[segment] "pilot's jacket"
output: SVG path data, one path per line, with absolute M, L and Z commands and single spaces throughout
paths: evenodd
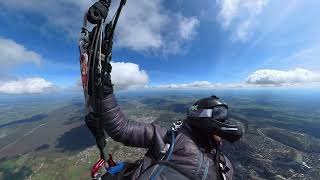
M 131 177 L 133 179 L 137 179 L 144 170 L 161 158 L 161 151 L 165 147 L 164 137 L 168 129 L 162 127 L 155 123 L 148 123 L 133 121 L 126 119 L 124 114 L 117 103 L 114 94 L 111 94 L 104 98 L 102 105 L 103 113 L 103 125 L 105 130 L 111 138 L 128 146 L 147 148 L 148 152 L 135 169 Z M 184 126 L 182 126 L 177 134 L 174 148 L 171 160 L 170 161 L 177 165 L 180 168 L 195 176 L 198 179 L 205 179 L 212 180 L 217 178 L 214 160 L 214 151 L 209 152 L 202 149 L 191 135 L 192 134 L 191 129 Z M 233 168 L 228 158 L 224 157 L 225 165 L 230 169 L 226 174 L 226 179 L 233 179 Z

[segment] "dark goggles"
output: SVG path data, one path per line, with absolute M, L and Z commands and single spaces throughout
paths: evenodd
M 188 117 L 195 118 L 209 118 L 217 120 L 221 122 L 223 122 L 227 120 L 228 118 L 228 108 L 225 106 L 219 105 L 221 106 L 216 106 L 212 109 L 203 109 L 193 110 L 189 111 L 188 116 Z

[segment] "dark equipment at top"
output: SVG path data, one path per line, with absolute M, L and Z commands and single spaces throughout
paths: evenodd
M 92 24 L 97 24 L 101 22 L 101 21 L 106 19 L 108 14 L 109 9 L 111 2 L 111 0 L 100 0 L 90 7 L 87 14 L 87 20 Z
M 84 15 L 83 26 L 80 33 L 79 42 L 80 58 L 81 74 L 85 100 L 87 114 L 86 119 L 86 123 L 96 139 L 96 142 L 100 152 L 100 159 L 92 168 L 91 176 L 95 179 L 99 179 L 100 175 L 98 172 L 100 168 L 107 165 L 109 166 L 107 170 L 110 173 L 115 173 L 123 167 L 122 163 L 117 164 L 112 160 L 112 156 L 107 151 L 105 134 L 102 125 L 102 119 L 101 106 L 104 93 L 108 93 L 112 92 L 112 85 L 110 77 L 111 68 L 112 50 L 114 32 L 122 9 L 126 2 L 126 0 L 121 0 L 120 4 L 112 20 L 105 25 L 111 3 L 111 0 L 100 0 L 92 5 Z M 95 119 L 95 125 L 89 125 L 88 116 Z M 87 27 L 87 21 L 94 25 L 93 29 L 90 31 Z

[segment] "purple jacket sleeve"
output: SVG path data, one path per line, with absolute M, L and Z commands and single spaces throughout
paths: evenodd
M 164 145 L 163 141 L 163 137 L 167 130 L 163 128 L 156 124 L 139 122 L 134 121 L 130 121 L 126 119 L 124 114 L 118 105 L 114 94 L 111 94 L 104 98 L 102 105 L 103 112 L 102 116 L 103 120 L 103 125 L 105 130 L 112 139 L 116 141 L 121 142 L 125 145 L 130 146 L 146 148 L 153 148 L 157 151 L 160 151 Z

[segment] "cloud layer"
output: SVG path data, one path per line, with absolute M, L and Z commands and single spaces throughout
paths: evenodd
M 139 66 L 138 65 L 133 63 L 119 62 L 112 62 L 112 67 L 111 77 L 116 89 L 127 89 L 136 87 L 140 87 L 145 85 L 149 82 L 149 78 L 147 74 L 144 70 L 140 70 Z
M 153 86 L 148 88 L 161 89 L 211 89 L 228 88 L 240 88 L 244 86 L 241 84 L 227 84 L 217 83 L 213 83 L 206 81 L 193 81 L 195 82 L 176 84 L 178 83 L 167 84 L 155 86 Z
M 50 92 L 52 91 L 56 88 L 55 87 L 52 82 L 46 81 L 45 79 L 37 77 L 33 78 L 30 78 L 12 81 L 7 82 L 0 84 L 0 93 L 11 94 L 21 94 L 40 93 Z
M 148 88 L 159 89 L 219 89 L 242 88 L 246 88 L 269 87 L 278 87 L 282 86 L 291 87 L 305 85 L 310 85 L 320 83 L 320 73 L 316 73 L 306 69 L 298 68 L 297 69 L 286 71 L 274 70 L 268 69 L 258 70 L 254 72 L 248 76 L 245 82 L 235 83 L 214 83 L 206 81 L 193 81 L 195 82 L 177 84 L 177 83 L 159 85 L 155 86 L 148 87 Z
M 265 85 L 291 85 L 298 84 L 311 83 L 320 82 L 320 75 L 319 73 L 315 73 L 309 70 L 305 69 L 297 68 L 297 69 L 286 71 L 275 70 L 267 69 L 259 70 L 255 72 L 248 77 L 246 82 L 250 84 Z

